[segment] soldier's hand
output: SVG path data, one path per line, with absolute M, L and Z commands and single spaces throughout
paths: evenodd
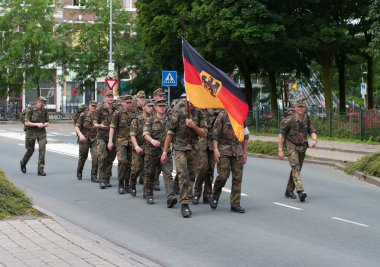
M 44 126 L 44 124 L 43 123 L 39 123 L 38 126 L 38 128 L 43 128 Z
M 317 140 L 312 140 L 311 143 L 311 147 L 314 148 L 315 148 L 317 144 Z
M 248 154 L 246 151 L 244 154 L 244 165 L 247 161 L 247 158 Z
M 167 154 L 163 152 L 163 154 L 161 156 L 160 160 L 161 164 L 164 164 L 166 162 L 167 158 Z
M 100 123 L 100 128 L 103 129 L 107 129 L 110 128 L 102 123 L 101 125 Z
M 194 128 L 195 125 L 193 121 L 191 120 L 193 119 L 186 119 L 186 126 L 190 128 Z
M 152 139 L 151 142 L 152 145 L 156 147 L 160 147 L 160 142 L 158 140 Z
M 50 125 L 48 124 L 50 123 L 46 122 L 42 124 L 45 126 L 43 127 L 48 127 Z
M 219 150 L 215 150 L 214 148 L 214 159 L 215 163 L 219 163 L 220 159 L 220 154 Z
M 281 160 L 285 159 L 284 158 L 284 154 L 282 150 L 280 151 L 278 151 L 278 156 L 280 159 Z
M 82 133 L 79 137 L 80 142 L 85 142 L 86 140 L 86 138 Z
M 143 150 L 141 147 L 137 146 L 136 145 L 135 150 L 138 154 L 140 154 L 144 151 Z
M 113 149 L 113 144 L 112 143 L 108 143 L 107 146 L 108 149 L 111 150 Z

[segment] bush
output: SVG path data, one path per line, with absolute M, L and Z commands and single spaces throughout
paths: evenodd
M 251 153 L 268 155 L 273 156 L 277 156 L 278 154 L 278 146 L 277 142 L 256 140 L 254 141 L 250 141 L 248 145 L 248 152 Z
M 32 207 L 32 202 L 30 198 L 26 196 L 24 192 L 11 183 L 5 175 L 3 171 L 0 170 L 0 220 L 12 216 L 16 216 L 28 214 L 38 214 Z
M 364 157 L 363 158 L 356 162 L 348 164 L 345 170 L 347 173 L 352 174 L 356 171 L 358 171 L 371 175 L 375 176 L 380 177 L 380 152 Z

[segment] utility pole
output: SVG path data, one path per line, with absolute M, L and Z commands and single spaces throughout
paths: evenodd
M 113 78 L 114 76 L 114 64 L 112 60 L 112 0 L 110 0 L 110 20 L 109 25 L 110 23 L 109 41 L 109 60 L 108 69 L 109 73 L 108 74 L 110 78 Z

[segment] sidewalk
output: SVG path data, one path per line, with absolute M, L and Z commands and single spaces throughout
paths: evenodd
M 0 221 L 0 266 L 76 266 L 80 267 L 89 266 L 161 266 L 153 262 L 116 245 L 100 237 L 90 233 L 81 228 L 59 218 L 52 219 L 51 217 L 26 217 Z M 35 208 L 42 210 L 40 207 Z
M 376 145 L 360 143 L 343 142 L 320 140 L 319 139 L 316 148 L 309 148 L 306 153 L 306 157 L 309 159 L 315 159 L 315 160 L 339 162 L 345 163 L 350 162 L 354 162 L 365 156 L 373 153 L 380 152 L 380 145 Z M 250 140 L 272 141 L 277 142 L 277 137 L 263 136 L 257 136 L 251 135 Z

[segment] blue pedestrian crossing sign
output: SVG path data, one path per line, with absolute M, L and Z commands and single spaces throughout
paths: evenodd
M 162 86 L 177 86 L 177 71 L 162 71 Z

